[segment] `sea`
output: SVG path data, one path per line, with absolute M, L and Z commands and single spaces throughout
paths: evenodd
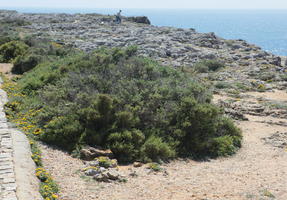
M 147 16 L 153 25 L 158 26 L 169 26 L 181 28 L 193 28 L 202 33 L 213 32 L 217 35 L 226 39 L 243 39 L 250 43 L 258 45 L 263 49 L 276 55 L 287 56 L 287 10 L 203 10 L 181 9 L 122 9 L 122 14 L 125 16 Z M 79 8 L 75 8 L 71 9 L 67 8 L 0 8 L 2 9 L 10 9 L 26 13 L 68 13 L 72 14 L 77 13 L 96 13 L 113 15 L 118 12 L 119 9 Z

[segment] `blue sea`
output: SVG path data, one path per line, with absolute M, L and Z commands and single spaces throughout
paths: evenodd
M 287 10 L 191 10 L 185 9 L 179 10 L 167 9 L 163 10 L 155 9 L 122 9 L 125 16 L 139 16 L 144 15 L 149 17 L 153 25 L 160 26 L 169 26 L 181 28 L 194 28 L 199 32 L 214 32 L 219 36 L 228 39 L 243 39 L 249 42 L 257 45 L 261 47 L 265 50 L 274 53 L 274 54 L 287 56 Z M 13 9 L 22 12 L 31 12 L 54 13 L 95 13 L 108 14 L 112 15 L 116 13 L 118 9 L 69 9 L 39 8 L 5 8 L 8 9 Z

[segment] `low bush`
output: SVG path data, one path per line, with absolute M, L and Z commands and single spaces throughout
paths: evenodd
M 74 115 L 74 116 L 69 115 L 67 116 L 53 117 L 45 126 L 45 134 L 42 134 L 40 137 L 42 140 L 48 143 L 56 145 L 70 151 L 74 150 L 76 147 L 76 145 L 80 138 L 83 131 L 83 127 L 81 125 L 79 121 L 78 116 Z
M 154 136 L 150 136 L 147 140 L 143 145 L 141 149 L 141 153 L 144 160 L 149 162 L 152 161 L 158 161 L 170 159 L 175 157 L 176 153 L 174 149 L 168 143 L 164 142 L 163 141 L 160 137 Z
M 4 24 L 15 27 L 28 25 L 31 23 L 23 19 L 19 18 L 9 17 L 4 17 L 6 18 L 2 18 L 0 22 L 2 24 Z
M 120 162 L 128 162 L 136 159 L 140 157 L 140 148 L 143 144 L 145 140 L 145 137 L 143 133 L 139 130 L 134 129 L 130 131 L 126 130 L 122 132 L 118 133 L 114 133 L 110 134 L 108 141 L 109 141 L 110 147 L 112 151 Z
M 0 53 L 2 56 L 2 62 L 10 62 L 18 56 L 24 55 L 28 48 L 28 46 L 26 44 L 20 41 L 12 41 L 7 43 L 6 43 L 0 46 Z
M 282 81 L 287 81 L 287 74 L 281 74 L 280 77 Z
M 215 71 L 219 70 L 219 69 L 224 67 L 224 64 L 222 62 L 215 60 L 203 60 L 199 62 L 194 65 L 194 69 L 200 73 L 206 73 L 210 71 Z
M 258 75 L 258 77 L 260 80 L 267 81 L 272 81 L 275 77 L 276 79 L 276 77 L 275 73 L 267 72 L 269 73 L 263 73 Z
M 161 166 L 157 163 L 149 163 L 148 167 L 146 168 L 153 170 L 155 172 L 159 172 L 163 170 L 163 168 L 161 168 Z
M 42 59 L 42 56 L 33 54 L 23 54 L 25 55 L 21 55 L 16 58 L 13 63 L 14 63 L 12 70 L 12 73 L 17 74 L 23 74 L 23 73 L 28 71 L 32 69 L 40 63 Z
M 225 156 L 234 154 L 237 149 L 237 148 L 234 144 L 234 140 L 232 136 L 223 136 L 215 138 L 212 141 L 211 146 L 210 148 L 213 155 L 213 156 L 217 157 L 218 156 Z
M 17 30 L 16 32 L 16 28 L 13 24 L 7 23 L 3 20 L 0 20 L 0 46 L 4 44 L 15 40 L 19 40 L 19 36 Z
M 216 81 L 215 88 L 221 89 L 232 88 L 232 87 L 231 83 L 222 81 L 218 81 L 217 83 Z

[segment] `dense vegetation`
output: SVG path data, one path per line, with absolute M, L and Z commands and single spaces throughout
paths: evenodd
M 220 156 L 232 154 L 240 146 L 241 136 L 240 132 L 229 119 L 223 117 L 221 110 L 210 103 L 211 97 L 207 89 L 185 74 L 169 67 L 161 66 L 155 62 L 145 58 L 134 56 L 135 48 L 131 47 L 125 50 L 118 49 L 108 50 L 100 50 L 88 55 L 81 53 L 58 59 L 54 62 L 43 62 L 21 78 L 18 82 L 22 95 L 26 95 L 26 98 L 17 98 L 21 106 L 6 106 L 15 112 L 28 112 L 28 110 L 41 110 L 35 117 L 36 123 L 44 132 L 39 135 L 39 139 L 58 146 L 69 151 L 74 151 L 85 145 L 95 145 L 110 148 L 118 159 L 123 162 L 129 162 L 135 160 L 151 161 L 165 160 L 178 156 Z
M 45 39 L 36 39 L 30 36 L 20 38 L 17 29 L 18 26 L 22 26 L 27 24 L 27 22 L 20 20 L 11 20 L 7 19 L 4 21 L 0 21 L 0 62 L 12 62 L 14 65 L 12 72 L 16 74 L 22 74 L 32 69 L 40 63 L 46 61 L 51 61 L 64 56 L 73 51 L 75 51 L 68 47 L 62 48 L 62 45 Z
M 160 65 L 156 62 L 146 58 L 136 56 L 136 47 L 131 47 L 124 49 L 101 49 L 89 54 L 69 49 L 48 40 L 35 40 L 29 37 L 5 42 L 0 47 L 0 53 L 2 61 L 14 63 L 13 73 L 24 74 L 16 80 L 18 88 L 10 87 L 10 91 L 16 93 L 6 106 L 6 111 L 10 119 L 22 117 L 20 125 L 25 125 L 28 117 L 32 125 L 25 127 L 39 139 L 62 148 L 70 152 L 78 152 L 84 145 L 99 146 L 106 148 L 110 148 L 118 160 L 122 162 L 130 162 L 135 160 L 146 161 L 155 161 L 166 160 L 179 156 L 189 156 L 196 158 L 207 156 L 226 156 L 234 153 L 241 143 L 241 134 L 239 129 L 235 127 L 232 121 L 224 117 L 222 111 L 211 103 L 211 95 L 208 89 L 198 82 L 190 75 L 169 67 Z M 214 71 L 223 66 L 220 62 L 204 61 L 198 65 L 203 65 Z

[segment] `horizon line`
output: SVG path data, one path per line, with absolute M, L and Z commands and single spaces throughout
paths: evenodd
M 110 8 L 100 7 L 92 7 L 94 8 L 88 7 L 47 7 L 29 6 L 24 6 L 26 7 L 20 6 L 8 6 L 6 7 L 0 8 L 0 10 L 19 9 L 25 9 L 29 8 L 40 9 L 90 9 L 88 10 L 95 9 L 140 9 L 142 10 L 147 9 L 151 9 L 170 10 L 277 10 L 286 11 L 287 9 L 287 8 L 156 8 L 158 7 L 152 8 L 140 8 L 122 7 L 114 7 Z

